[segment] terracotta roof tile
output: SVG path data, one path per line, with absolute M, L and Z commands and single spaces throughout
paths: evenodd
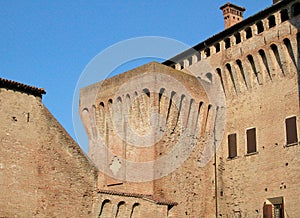
M 0 78 L 0 88 L 5 88 L 14 90 L 22 92 L 36 96 L 42 97 L 43 94 L 47 94 L 46 93 L 45 89 L 41 88 L 39 88 L 32 86 L 21 83 L 15 81 L 2 78 Z

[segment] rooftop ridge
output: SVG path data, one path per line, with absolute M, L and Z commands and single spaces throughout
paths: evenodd
M 43 94 L 46 94 L 46 92 L 44 88 L 38 88 L 34 86 L 27 85 L 23 83 L 17 82 L 15 81 L 2 78 L 0 78 L 0 88 L 4 88 L 11 89 L 22 92 L 36 96 L 41 97 L 42 97 Z

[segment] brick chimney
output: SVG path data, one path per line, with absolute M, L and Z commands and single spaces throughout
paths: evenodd
M 220 8 L 223 12 L 225 26 L 225 30 L 226 29 L 238 23 L 243 20 L 243 13 L 245 10 L 245 8 L 235 5 L 229 2 L 226 3 L 226 4 L 220 7 Z M 272 0 L 274 1 L 276 0 Z

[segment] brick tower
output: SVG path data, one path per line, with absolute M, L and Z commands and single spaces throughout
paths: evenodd
M 243 13 L 245 10 L 245 8 L 235 5 L 229 2 L 219 8 L 223 11 L 223 12 L 225 28 L 226 29 L 238 23 L 243 20 Z

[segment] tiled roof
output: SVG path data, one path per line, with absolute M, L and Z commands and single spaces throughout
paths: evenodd
M 0 78 L 0 88 L 5 88 L 14 90 L 22 92 L 36 96 L 42 97 L 43 94 L 46 94 L 46 92 L 43 88 L 39 88 L 32 86 L 31 86 L 21 83 L 11 80 L 3 79 L 5 78 Z
M 127 197 L 133 197 L 142 199 L 154 202 L 155 203 L 161 205 L 170 205 L 174 206 L 177 205 L 177 202 L 170 201 L 158 196 L 150 195 L 141 194 L 133 193 L 129 193 L 116 191 L 110 190 L 105 190 L 99 189 L 98 192 L 99 193 L 113 195 L 115 195 Z

